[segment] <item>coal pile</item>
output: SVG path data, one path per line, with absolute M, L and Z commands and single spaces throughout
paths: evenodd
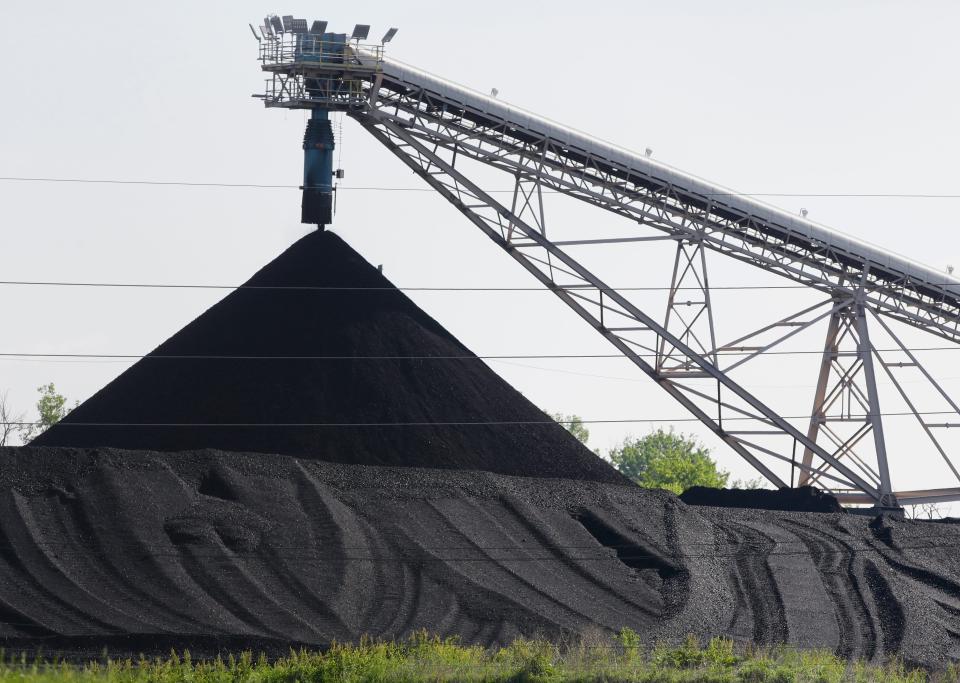
M 879 521 L 856 515 L 686 506 L 669 492 L 592 481 L 503 476 L 485 472 L 345 465 L 283 456 L 212 451 L 159 452 L 27 447 L 0 451 L 0 648 L 98 657 L 105 646 L 114 655 L 167 654 L 172 647 L 189 649 L 195 657 L 246 648 L 284 655 L 292 644 L 319 647 L 369 636 L 394 639 L 420 629 L 485 645 L 507 642 L 519 635 L 567 639 L 631 627 L 649 643 L 724 635 L 743 642 L 825 648 L 845 656 L 882 659 L 897 655 L 912 663 L 940 666 L 960 655 L 960 526 L 884 517 Z
M 787 511 L 832 513 L 843 512 L 843 508 L 835 497 L 825 491 L 809 486 L 793 488 L 782 488 L 778 490 L 760 489 L 737 489 L 715 488 L 695 486 L 688 489 L 681 494 L 680 499 L 690 505 L 738 508 L 746 508 Z
M 110 447 L 170 451 L 214 448 L 226 451 L 273 453 L 342 463 L 486 470 L 503 474 L 623 482 L 621 476 L 516 391 L 332 232 L 314 232 L 301 239 L 247 282 L 154 350 L 33 442 L 37 446 Z M 487 422 L 547 424 L 463 424 Z
M 318 647 L 362 637 L 401 638 L 419 629 L 484 645 L 503 644 L 518 636 L 562 638 L 633 628 L 649 643 L 720 635 L 758 644 L 826 648 L 845 656 L 941 666 L 960 654 L 960 525 L 841 514 L 835 501 L 812 491 L 687 491 L 683 501 L 665 491 L 641 489 L 627 481 L 521 396 L 332 233 L 312 233 L 291 248 L 25 448 L 0 448 L 0 648 L 84 656 L 163 654 L 173 647 L 204 657 L 245 648 L 282 654 L 299 645 Z

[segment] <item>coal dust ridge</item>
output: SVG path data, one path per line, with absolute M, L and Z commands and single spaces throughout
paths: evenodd
M 801 513 L 687 506 L 671 494 L 627 485 L 564 479 L 513 477 L 475 471 L 347 465 L 273 455 L 199 451 L 177 453 L 27 447 L 0 450 L 0 642 L 9 649 L 24 646 L 98 654 L 105 645 L 113 652 L 151 652 L 186 646 L 195 654 L 244 646 L 282 653 L 292 644 L 319 646 L 362 636 L 400 637 L 418 628 L 479 643 L 503 643 L 520 634 L 553 637 L 631 627 L 651 641 L 723 634 L 743 641 L 829 648 L 843 655 L 878 659 L 897 654 L 911 662 L 935 665 L 960 655 L 960 526 L 838 513 Z
M 27 447 L 0 449 L 0 647 L 82 657 L 190 650 L 196 657 L 247 648 L 284 655 L 293 646 L 318 647 L 368 636 L 393 639 L 420 629 L 483 644 L 505 643 L 519 635 L 561 638 L 631 627 L 649 643 L 721 635 L 748 642 L 828 648 L 844 656 L 874 659 L 898 656 L 911 663 L 936 666 L 960 656 L 960 525 L 847 514 L 812 492 L 760 493 L 694 492 L 687 503 L 667 492 L 637 488 L 544 415 L 335 235 L 317 231 L 300 240 L 238 288 L 114 380 Z

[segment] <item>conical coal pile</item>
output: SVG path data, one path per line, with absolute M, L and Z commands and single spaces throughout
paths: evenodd
M 548 421 L 546 416 L 477 358 L 335 234 L 316 231 L 304 237 L 250 279 L 77 408 L 68 417 L 32 442 L 39 446 L 109 447 L 163 451 L 213 449 L 282 454 L 342 463 L 486 470 L 504 474 L 624 482 L 615 471 L 555 424 L 522 424 Z

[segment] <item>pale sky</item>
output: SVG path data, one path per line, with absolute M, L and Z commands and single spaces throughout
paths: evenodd
M 266 110 L 251 95 L 262 87 L 255 42 L 247 27 L 269 12 L 329 20 L 331 29 L 348 32 L 355 23 L 371 23 L 376 38 L 392 25 L 401 29 L 388 54 L 486 93 L 496 86 L 502 99 L 633 149 L 652 148 L 656 159 L 746 193 L 851 194 L 960 194 L 954 167 L 960 152 L 957 76 L 960 5 L 949 2 L 508 2 L 492 0 L 482 6 L 418 1 L 263 4 L 246 0 L 190 2 L 174 0 L 160 4 L 117 2 L 28 2 L 8 8 L 0 79 L 6 89 L 0 119 L 0 176 L 298 185 L 301 179 L 303 113 Z M 0 181 L 0 279 L 237 285 L 309 229 L 300 225 L 297 190 L 163 187 Z M 533 279 L 434 193 L 349 190 L 364 187 L 422 187 L 417 179 L 352 121 L 346 120 L 340 149 L 346 176 L 333 229 L 401 287 L 533 286 Z M 4 324 L 0 352 L 145 354 L 225 294 L 219 291 L 74 289 L 0 286 Z M 592 446 L 605 450 L 626 437 L 685 416 L 681 408 L 625 361 L 600 360 L 490 362 L 494 369 L 542 408 L 595 419 L 656 418 L 662 424 L 591 425 Z M 610 347 L 548 293 L 446 293 L 412 293 L 411 297 L 478 354 L 608 353 Z M 960 261 L 960 199 L 806 196 L 770 200 L 793 213 L 806 207 L 811 218 L 941 269 Z M 38 384 L 53 381 L 69 398 L 83 400 L 128 366 L 115 361 L 64 362 L 0 359 L 0 387 L 21 410 L 31 409 Z M 802 307 L 806 292 L 766 291 L 717 295 L 718 337 L 730 338 Z M 809 410 L 813 390 L 810 365 L 774 359 L 742 375 L 744 384 L 791 416 Z M 671 253 L 648 246 L 599 256 L 595 266 L 608 281 L 631 286 L 666 286 Z M 899 487 L 950 485 L 941 471 L 900 420 L 886 427 Z M 709 264 L 714 285 L 779 284 L 762 273 L 715 258 Z M 960 349 L 923 357 L 948 391 L 960 398 Z M 590 209 L 557 217 L 569 234 L 587 235 L 618 219 Z M 718 462 L 739 477 L 752 477 L 751 469 L 692 423 L 675 424 L 713 447 Z M 797 340 L 794 348 L 812 350 L 822 344 L 822 329 Z M 948 345 L 921 333 L 908 338 L 919 347 Z

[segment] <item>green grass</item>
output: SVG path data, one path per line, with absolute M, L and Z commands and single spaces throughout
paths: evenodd
M 704 645 L 691 638 L 680 647 L 659 645 L 645 650 L 637 633 L 625 628 L 613 642 L 600 637 L 561 647 L 546 641 L 519 639 L 506 647 L 495 649 L 464 645 L 455 639 L 442 639 L 419 634 L 404 642 L 381 643 L 366 640 L 356 645 L 335 645 L 325 652 L 292 652 L 287 657 L 273 661 L 246 653 L 212 661 L 193 662 L 188 652 L 159 659 L 107 660 L 79 665 L 5 656 L 0 664 L 0 683 L 240 683 L 291 683 L 299 681 L 380 682 L 578 682 L 637 681 L 663 683 L 707 682 L 786 683 L 795 681 L 816 683 L 884 681 L 917 683 L 929 680 L 956 683 L 959 671 L 953 667 L 936 673 L 908 669 L 896 661 L 879 666 L 841 660 L 829 652 L 783 648 L 738 650 L 730 640 L 715 639 Z

